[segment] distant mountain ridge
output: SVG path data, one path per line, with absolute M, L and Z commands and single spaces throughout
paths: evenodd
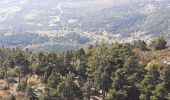
M 54 50 L 58 50 L 60 51 L 70 49 L 74 49 L 78 48 L 92 44 L 99 44 L 102 42 L 110 43 L 115 42 L 129 42 L 138 39 L 151 40 L 151 38 L 162 35 L 166 36 L 168 38 L 170 37 L 169 33 L 170 27 L 170 0 L 92 0 L 54 0 L 18 0 L 0 0 L 0 44 L 7 46 L 12 47 L 18 46 L 22 48 L 29 48 L 37 51 L 41 50 L 43 51 Z

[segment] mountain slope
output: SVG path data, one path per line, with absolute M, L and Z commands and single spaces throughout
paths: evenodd
M 24 48 L 29 48 L 37 50 L 41 47 L 40 51 L 51 46 L 55 48 L 54 50 L 63 50 L 58 48 L 73 49 L 77 48 L 91 44 L 98 44 L 102 42 L 107 42 L 111 43 L 116 41 L 120 42 L 124 42 L 131 41 L 135 39 L 139 39 L 149 40 L 155 36 L 164 35 L 169 37 L 169 33 L 170 27 L 169 23 L 170 17 L 170 4 L 169 0 L 126 0 L 128 1 L 120 0 L 85 0 L 87 1 L 79 0 L 44 0 L 0 0 L 0 36 L 1 36 L 0 41 L 1 44 L 7 46 L 18 46 Z M 67 44 L 73 45 L 69 47 L 65 46 Z

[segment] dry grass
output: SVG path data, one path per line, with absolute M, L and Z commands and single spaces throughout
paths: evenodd
M 0 82 L 0 83 L 5 84 L 6 84 L 6 81 L 1 79 Z
M 4 97 L 8 95 L 4 92 L 6 91 L 0 91 L 0 97 Z
M 136 49 L 133 51 L 138 55 L 139 59 L 143 64 L 147 65 L 148 68 L 154 65 L 158 66 L 162 68 L 163 67 L 167 65 L 163 63 L 164 59 L 169 58 L 170 56 L 170 49 L 168 49 L 157 51 L 143 51 Z
M 41 83 L 41 82 L 38 76 L 37 75 L 33 75 L 27 79 L 29 80 L 27 81 L 29 85 L 36 85 Z

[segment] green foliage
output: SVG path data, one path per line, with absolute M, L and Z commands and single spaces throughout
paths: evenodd
M 142 40 L 137 40 L 139 41 L 133 41 L 133 44 L 134 48 L 137 48 L 143 51 L 144 51 L 148 50 L 146 42 Z
M 160 36 L 162 37 L 159 37 L 153 40 L 151 44 L 149 45 L 155 50 L 160 50 L 168 48 L 167 47 L 167 43 L 164 37 Z
M 30 87 L 28 86 L 26 90 L 26 95 L 29 99 L 30 100 L 38 100 L 37 96 L 34 92 L 34 90 Z
M 61 81 L 60 76 L 57 72 L 56 74 L 53 70 L 52 74 L 48 77 L 48 84 L 47 82 L 48 87 L 53 88 L 57 87 L 57 86 Z
M 3 68 L 0 68 L 0 78 L 4 78 L 5 74 L 5 72 Z
M 9 95 L 2 100 L 17 100 L 15 95 Z
M 27 87 L 27 82 L 25 80 L 21 80 L 20 85 L 18 85 L 17 90 L 20 91 L 25 92 L 25 91 Z
M 26 99 L 35 100 L 39 99 L 42 100 L 88 100 L 96 98 L 99 98 L 103 100 L 164 100 L 168 100 L 170 97 L 169 90 L 170 92 L 170 66 L 166 66 L 152 65 L 150 69 L 145 69 L 146 65 L 141 65 L 140 62 L 146 61 L 140 58 L 137 53 L 135 53 L 136 47 L 142 53 L 149 52 L 147 48 L 148 47 L 144 41 L 139 40 L 134 42 L 133 44 L 128 43 L 122 44 L 115 43 L 115 44 L 100 45 L 96 46 L 91 46 L 77 50 L 73 50 L 62 52 L 43 52 L 33 53 L 28 51 L 23 51 L 17 48 L 10 50 L 11 49 L 0 48 L 0 77 L 3 79 L 8 80 L 11 78 L 15 81 L 17 81 L 18 87 L 18 91 L 23 93 Z M 33 85 L 28 84 L 28 76 L 35 76 L 38 82 Z M 160 50 L 164 48 L 165 42 L 163 38 L 161 38 L 156 41 Z M 9 76 L 12 73 L 16 73 L 13 77 Z M 16 82 L 11 81 L 10 85 L 11 84 Z M 1 53 L 2 50 L 5 55 Z M 156 52 L 155 50 L 150 52 Z M 11 88 L 9 85 L 9 89 Z
M 77 83 L 72 82 L 74 81 L 74 75 L 73 74 L 69 74 L 65 80 L 59 84 L 57 90 L 58 88 L 58 92 L 60 95 L 60 97 L 61 99 L 74 100 L 72 99 L 77 100 L 81 100 L 83 97 L 82 91 L 80 89 L 76 84 Z

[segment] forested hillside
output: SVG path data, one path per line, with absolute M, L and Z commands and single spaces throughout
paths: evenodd
M 20 50 L 19 48 L 9 49 L 2 46 L 0 49 L 0 94 L 1 100 L 91 100 L 89 99 L 98 100 L 164 100 L 170 100 L 170 51 L 167 47 L 165 37 L 160 37 L 155 39 L 148 45 L 143 41 L 139 40 L 131 43 L 119 44 L 120 43 L 97 45 L 98 46 L 91 45 L 85 48 L 77 50 L 73 50 L 62 52 L 40 52 L 34 53 L 27 49 L 24 51 Z
M 0 0 L 0 44 L 10 47 L 28 48 L 34 51 L 63 51 L 67 50 L 83 48 L 91 44 L 95 45 L 104 42 L 108 43 L 121 42 L 129 42 L 138 39 L 150 41 L 153 38 L 159 36 L 163 34 L 170 39 L 170 33 L 169 35 L 170 27 L 170 0 Z

